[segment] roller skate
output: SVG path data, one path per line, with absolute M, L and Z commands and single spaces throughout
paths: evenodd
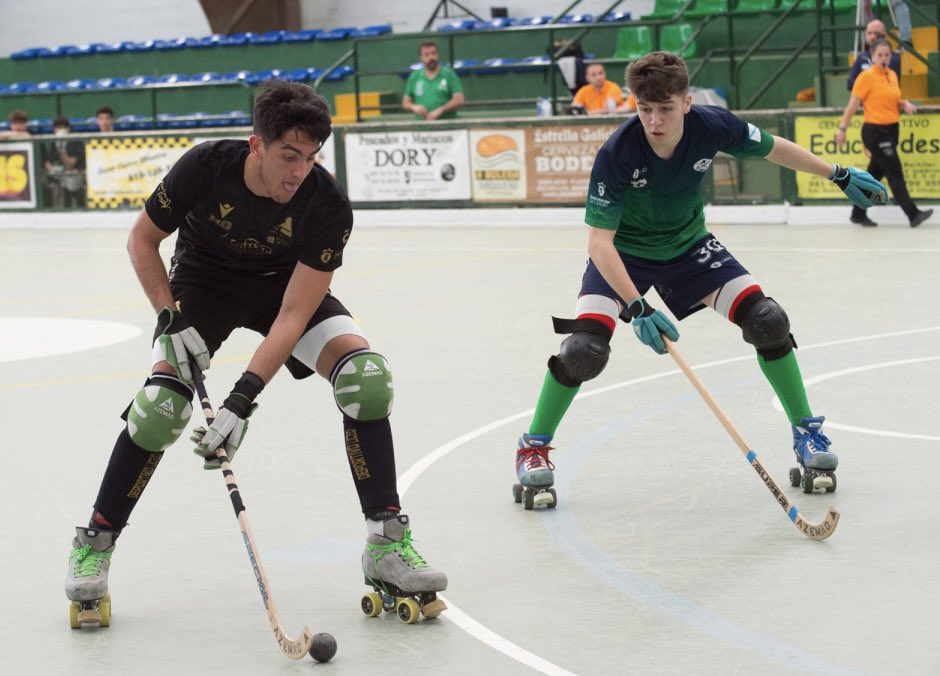
M 838 465 L 838 457 L 830 449 L 831 442 L 821 431 L 825 417 L 803 417 L 799 425 L 793 426 L 794 450 L 799 466 L 791 468 L 789 476 L 791 485 L 795 487 L 799 486 L 805 494 L 824 489 L 827 493 L 834 492 L 837 486 L 835 471 Z
M 516 503 L 522 503 L 525 510 L 531 510 L 536 506 L 544 505 L 548 508 L 557 507 L 557 496 L 553 485 L 554 479 L 553 474 L 554 466 L 547 456 L 553 448 L 549 444 L 552 436 L 524 433 L 518 441 L 518 449 L 516 455 L 516 469 L 519 482 L 513 485 L 513 498 Z
M 101 627 L 109 627 L 111 604 L 108 589 L 108 573 L 117 532 L 77 526 L 72 550 L 69 559 L 69 569 L 66 581 L 65 591 L 70 602 L 70 624 L 73 629 L 78 629 L 85 625 L 96 624 Z
M 444 573 L 432 568 L 413 548 L 408 516 L 391 511 L 384 511 L 368 521 L 369 531 L 366 547 L 362 557 L 362 566 L 366 585 L 371 586 L 374 591 L 364 594 L 361 600 L 361 609 L 368 617 L 375 617 L 384 612 L 395 612 L 404 624 L 414 624 L 422 613 L 426 619 L 434 619 L 446 609 L 444 601 L 438 598 L 436 593 L 447 588 L 447 578 Z

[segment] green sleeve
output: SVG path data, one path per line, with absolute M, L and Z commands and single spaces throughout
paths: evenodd
M 757 130 L 759 133 L 759 139 L 755 139 L 756 134 L 749 134 L 747 138 L 743 140 L 734 146 L 723 149 L 727 153 L 735 157 L 743 159 L 753 157 L 763 158 L 767 156 L 773 148 L 774 142 L 773 136 L 761 130 Z
M 405 86 L 404 95 L 414 99 L 415 83 L 416 78 L 418 71 L 412 71 L 407 80 Z
M 453 69 L 449 69 L 447 73 L 450 88 L 453 93 L 463 93 L 462 84 L 460 78 L 457 73 Z

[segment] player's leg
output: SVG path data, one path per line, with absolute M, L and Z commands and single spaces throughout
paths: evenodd
M 296 376 L 310 375 L 298 369 L 298 363 L 320 374 L 332 384 L 336 403 L 342 414 L 346 454 L 367 526 L 367 543 L 362 558 L 362 567 L 367 579 L 378 588 L 391 590 L 393 595 L 423 595 L 418 598 L 427 617 L 443 610 L 443 604 L 434 600 L 433 593 L 447 588 L 447 576 L 432 567 L 418 553 L 412 544 L 410 518 L 402 513 L 397 486 L 393 438 L 389 419 L 394 397 L 392 373 L 386 358 L 372 349 L 359 327 L 335 297 L 327 296 L 294 351 L 288 366 Z
M 121 415 L 126 424 L 117 437 L 94 504 L 93 514 L 87 526 L 77 526 L 70 557 L 65 593 L 72 601 L 86 601 L 102 598 L 107 592 L 107 580 L 111 556 L 117 539 L 143 494 L 163 456 L 164 451 L 178 439 L 191 417 L 193 390 L 180 380 L 167 362 L 156 364 L 153 372 Z M 225 322 L 226 308 L 218 303 L 212 313 L 203 312 L 199 299 L 192 291 L 180 292 L 191 301 L 187 309 L 187 320 L 200 332 L 213 354 L 231 329 Z M 163 330 L 158 324 L 154 334 L 154 340 Z
M 812 414 L 794 349 L 795 345 L 786 313 L 778 303 L 765 295 L 754 278 L 746 274 L 725 283 L 704 301 L 731 321 L 741 327 L 744 340 L 755 347 L 760 368 L 777 395 L 792 426 L 794 452 L 803 468 L 830 471 L 838 466 L 838 458 L 830 448 L 831 442 L 822 432 L 824 417 Z
M 878 225 L 867 215 L 867 210 L 853 204 L 850 221 L 859 225 L 870 227 L 874 227 Z M 869 159 L 868 172 L 875 180 L 879 181 L 885 176 L 882 167 L 876 160 L 872 153 L 868 150 Z
M 871 142 L 872 158 L 877 161 L 882 170 L 884 176 L 887 180 L 895 202 L 902 208 L 912 227 L 916 227 L 929 217 L 930 213 L 919 210 L 910 195 L 906 183 L 901 162 L 897 152 L 897 148 L 899 137 L 899 126 L 895 125 L 864 125 L 863 134 L 867 131 Z

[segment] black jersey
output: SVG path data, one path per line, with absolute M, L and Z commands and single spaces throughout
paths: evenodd
M 220 140 L 201 143 L 184 154 L 160 183 L 145 205 L 146 212 L 159 228 L 169 233 L 178 230 L 174 264 L 203 273 L 221 272 L 248 275 L 290 273 L 298 261 L 315 269 L 330 272 L 342 264 L 342 253 L 352 227 L 352 211 L 346 195 L 328 172 L 316 164 L 289 202 L 284 204 L 253 194 L 244 183 L 244 167 L 249 151 L 248 141 Z

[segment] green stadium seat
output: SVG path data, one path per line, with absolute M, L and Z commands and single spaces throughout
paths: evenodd
M 737 0 L 735 11 L 742 12 L 766 11 L 775 9 L 777 6 L 778 0 Z
M 613 58 L 628 59 L 635 59 L 653 51 L 653 39 L 651 29 L 647 26 L 628 26 L 618 30 L 617 44 Z
M 660 50 L 677 53 L 690 37 L 693 31 L 692 25 L 687 23 L 666 25 L 661 28 L 660 41 Z M 695 57 L 697 50 L 697 42 L 692 42 L 688 47 L 682 56 L 687 59 Z
M 701 18 L 711 14 L 729 12 L 731 3 L 730 0 L 696 0 L 690 11 L 686 13 L 687 17 Z
M 653 19 L 660 19 L 672 17 L 684 5 L 686 0 L 656 0 L 652 14 L 642 16 L 642 20 Z

